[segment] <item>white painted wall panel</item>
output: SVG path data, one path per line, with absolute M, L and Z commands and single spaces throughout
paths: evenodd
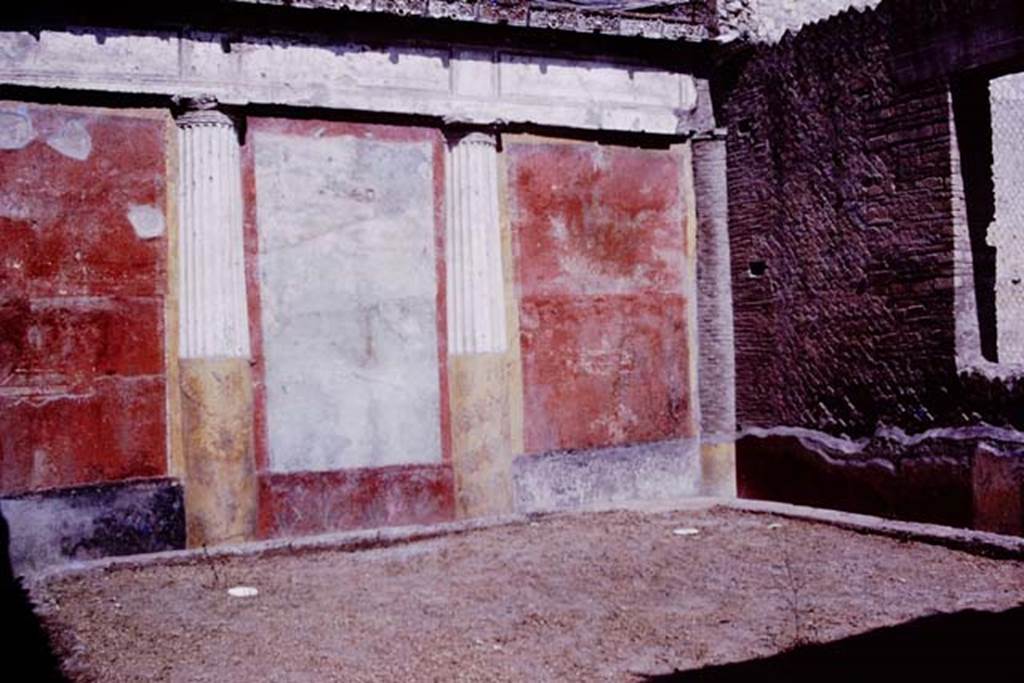
M 432 151 L 429 143 L 387 142 L 349 137 L 312 138 L 256 132 L 253 136 L 255 147 L 259 252 L 271 470 L 282 472 L 437 462 L 441 461 L 439 368 L 436 299 L 437 292 Z

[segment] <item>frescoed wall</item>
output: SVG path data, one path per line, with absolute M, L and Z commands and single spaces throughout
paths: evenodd
M 483 32 L 455 45 L 432 15 L 409 19 L 424 24 L 411 44 L 399 24 L 370 39 L 355 28 L 366 16 L 324 34 L 304 9 L 238 3 L 237 13 L 197 14 L 181 27 L 172 15 L 143 28 L 104 29 L 108 16 L 90 14 L 0 30 L 0 83 L 9 102 L 0 103 L 0 504 L 13 525 L 17 562 L 40 565 L 71 559 L 631 501 L 680 498 L 703 491 L 702 428 L 698 401 L 697 228 L 692 136 L 715 124 L 708 79 L 691 64 L 708 34 L 709 9 L 620 25 L 586 10 L 556 13 L 601 21 L 601 35 L 575 34 L 582 43 L 551 50 L 556 26 L 503 26 L 524 40 L 508 41 Z M 661 46 L 647 58 L 635 50 L 645 40 Z M 731 367 L 731 348 L 723 341 L 716 357 Z M 674 40 L 693 43 L 682 65 Z
M 169 539 L 180 539 L 180 492 L 171 483 L 141 484 L 143 480 L 163 477 L 168 471 L 167 394 L 165 304 L 167 288 L 167 157 L 169 116 L 161 113 L 117 111 L 4 102 L 0 104 L 0 494 L 11 498 L 3 505 L 30 512 L 30 529 L 53 543 L 70 534 L 87 547 L 97 534 L 117 537 L 136 524 L 149 527 L 152 536 L 143 546 L 158 550 Z M 57 521 L 39 512 L 52 491 L 77 486 L 73 501 Z M 125 498 L 139 509 L 133 522 L 110 512 Z M 151 516 L 166 514 L 171 519 L 156 522 Z

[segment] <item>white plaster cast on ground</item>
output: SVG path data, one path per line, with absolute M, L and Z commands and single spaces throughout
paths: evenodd
M 500 231 L 496 141 L 493 136 L 481 133 L 471 133 L 450 144 L 446 160 L 447 255 L 448 347 L 451 354 L 504 352 L 507 346 L 505 300 Z
M 210 95 L 227 104 L 265 103 L 441 116 L 470 123 L 525 122 L 568 127 L 673 134 L 703 129 L 711 119 L 706 83 L 698 83 L 691 75 L 635 65 L 549 58 L 506 50 L 475 51 L 341 43 L 330 45 L 211 35 L 202 39 L 175 34 L 109 35 L 77 31 L 0 32 L 0 84 L 175 95 Z
M 350 468 L 413 463 L 435 463 L 441 461 L 439 369 L 436 300 L 437 293 L 432 146 L 425 142 L 387 142 L 349 137 L 300 137 L 255 131 L 251 136 L 255 149 L 259 254 L 271 470 L 280 472 Z
M 244 260 L 242 196 L 239 144 L 233 121 L 223 114 L 212 109 L 187 112 L 177 119 L 179 147 L 180 293 L 180 357 L 187 358 L 249 357 L 250 351 Z

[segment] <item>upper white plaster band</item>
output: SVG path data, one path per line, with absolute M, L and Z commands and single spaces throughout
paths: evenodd
M 180 36 L 175 32 L 126 34 L 91 30 L 0 31 L 0 84 L 170 95 L 212 95 L 222 103 L 237 105 L 254 103 L 441 116 L 459 122 L 488 125 L 503 122 L 526 122 L 544 125 L 675 135 L 705 128 L 711 112 L 705 84 L 690 75 L 653 67 L 579 59 L 564 59 L 500 49 L 480 50 L 339 43 L 328 46 L 281 38 L 233 36 L 230 51 L 223 50 L 227 35 Z

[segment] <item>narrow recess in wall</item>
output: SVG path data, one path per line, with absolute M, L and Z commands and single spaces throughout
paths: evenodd
M 953 89 L 953 107 L 959 147 L 973 274 L 974 295 L 977 309 L 979 349 L 982 358 L 1017 373 L 1024 369 L 1024 245 L 1020 237 L 1024 227 L 1024 71 L 996 76 L 991 74 L 968 76 Z
M 997 337 L 997 316 L 995 291 L 996 271 L 996 249 L 987 243 L 987 232 L 995 217 L 995 194 L 992 169 L 993 161 L 992 127 L 989 82 L 987 78 L 976 76 L 961 81 L 953 89 L 953 104 L 966 204 L 969 235 L 973 267 L 973 285 L 977 308 L 978 326 L 982 358 L 991 362 L 998 362 Z
M 748 273 L 751 278 L 761 278 L 766 274 L 767 268 L 766 262 L 762 260 L 756 260 L 750 262 L 748 266 Z

